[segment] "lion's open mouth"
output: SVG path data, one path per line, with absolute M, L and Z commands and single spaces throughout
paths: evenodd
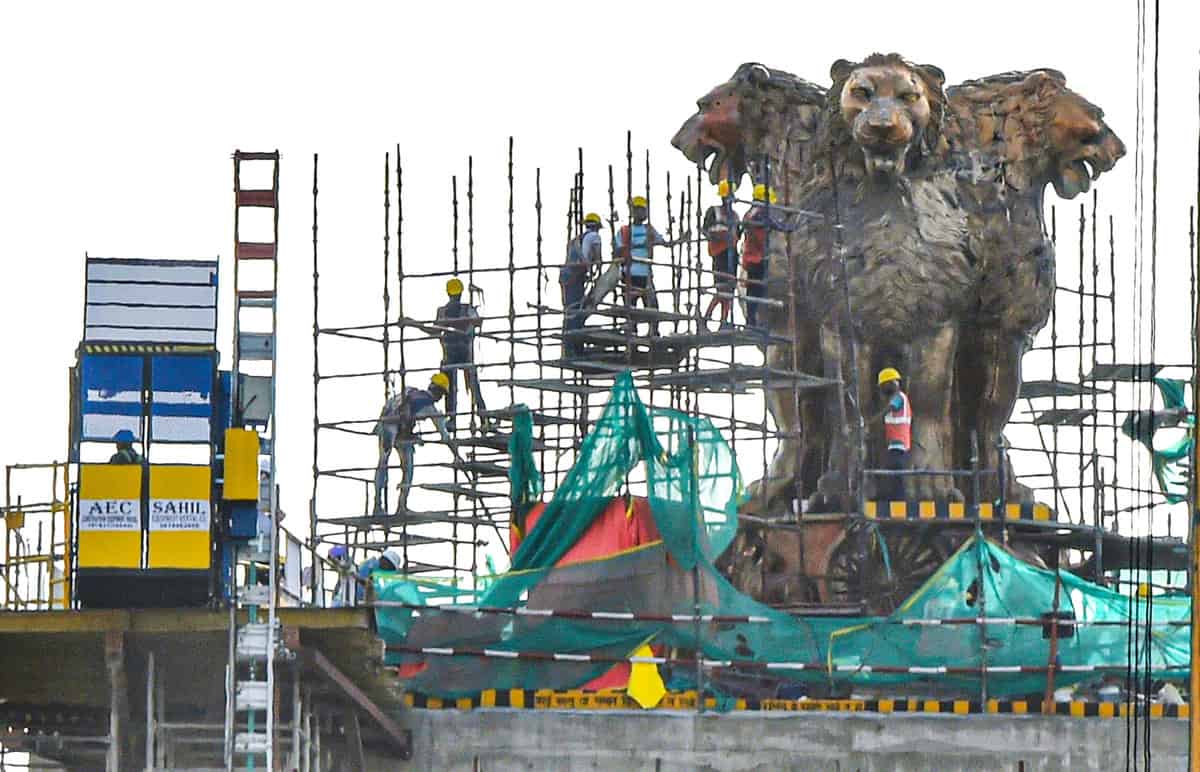
M 1069 199 L 1081 193 L 1086 193 L 1090 188 L 1091 181 L 1097 179 L 1104 170 L 1098 164 L 1086 159 L 1079 159 L 1064 164 L 1060 169 L 1060 175 L 1052 180 L 1056 192 L 1061 198 Z
M 905 163 L 906 147 L 900 146 L 872 147 L 864 146 L 862 149 L 864 161 L 864 166 L 867 176 L 882 180 L 890 180 L 899 177 L 905 171 Z
M 696 158 L 688 157 L 703 168 L 708 174 L 710 182 L 715 185 L 726 179 L 738 181 L 745 172 L 746 168 L 741 148 L 737 148 L 731 153 L 717 143 L 699 145 Z

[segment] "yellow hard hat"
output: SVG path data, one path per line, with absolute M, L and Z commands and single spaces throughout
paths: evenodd
M 460 296 L 464 290 L 464 286 L 462 281 L 456 277 L 447 281 L 446 287 L 446 291 L 449 296 Z
M 736 188 L 736 186 L 732 185 L 729 180 L 721 180 L 718 186 L 718 195 L 722 198 L 728 197 Z
M 436 372 L 431 378 L 431 385 L 437 386 L 445 391 L 449 391 L 450 382 L 449 377 L 445 372 Z
M 586 224 L 601 224 L 602 220 L 599 214 L 593 212 L 585 215 L 582 221 Z
M 887 367 L 878 372 L 877 385 L 882 385 L 889 382 L 901 380 L 901 373 L 896 369 L 891 367 Z
M 634 196 L 631 201 L 631 206 L 635 207 L 639 207 L 646 208 L 648 205 L 647 199 L 643 196 Z
M 770 203 L 777 203 L 777 197 L 775 191 L 762 184 L 755 184 L 753 191 L 753 198 L 757 201 L 765 201 L 769 199 Z

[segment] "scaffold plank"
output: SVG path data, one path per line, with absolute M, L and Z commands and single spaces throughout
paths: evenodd
M 509 386 L 559 392 L 583 396 L 605 392 L 609 389 L 605 387 L 576 383 L 562 379 L 532 378 L 534 379 L 500 379 L 495 382 L 500 386 Z
M 557 425 L 570 425 L 577 422 L 573 419 L 548 413 L 538 410 L 528 410 L 532 418 L 534 425 L 540 426 Z M 519 411 L 514 406 L 486 411 L 484 415 L 489 418 L 504 421 L 511 421 Z
M 432 524 L 451 524 L 455 523 L 488 527 L 508 522 L 507 509 L 494 509 L 499 516 L 490 518 L 482 517 L 459 516 L 450 511 L 417 513 L 402 515 L 373 516 L 369 515 L 344 517 L 320 518 L 317 525 L 329 525 L 360 530 L 397 530 L 403 527 L 414 527 Z
M 467 498 L 481 499 L 488 498 L 507 498 L 509 494 L 505 492 L 481 490 L 477 487 L 467 485 L 451 483 L 428 483 L 415 486 L 423 490 L 448 493 Z
M 509 468 L 498 464 L 485 461 L 475 460 L 465 460 L 454 464 L 454 468 L 467 473 L 481 477 L 499 477 L 506 478 L 509 472 Z
M 1096 411 L 1090 408 L 1060 408 L 1037 411 L 1032 424 L 1039 426 L 1082 426 L 1087 420 L 1095 415 Z
M 1053 397 L 1069 397 L 1099 395 L 1107 392 L 1099 389 L 1072 382 L 1047 380 L 1030 380 L 1021 384 L 1019 398 L 1030 399 Z
M 804 373 L 757 366 L 746 366 L 734 364 L 730 366 L 690 371 L 685 371 L 652 377 L 654 384 L 660 386 L 677 386 L 706 391 L 719 391 L 740 390 L 750 386 L 783 389 L 816 389 L 837 385 L 837 381 Z
M 694 319 L 687 315 L 654 309 L 617 305 L 604 305 L 597 308 L 591 309 L 587 313 L 619 319 L 626 319 L 636 322 L 690 322 Z
M 1159 364 L 1143 363 L 1096 363 L 1091 372 L 1084 376 L 1083 381 L 1105 381 L 1146 382 L 1153 380 L 1165 366 Z

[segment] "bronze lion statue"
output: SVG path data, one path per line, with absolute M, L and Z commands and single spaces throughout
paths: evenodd
M 783 437 L 767 478 L 752 486 L 751 510 L 761 513 L 788 511 L 798 489 L 825 506 L 845 506 L 857 496 L 862 462 L 875 467 L 882 441 L 876 425 L 857 426 L 857 415 L 873 416 L 879 406 L 873 378 L 880 366 L 896 366 L 905 375 L 914 413 L 914 467 L 969 469 L 974 436 L 983 468 L 999 469 L 998 444 L 1020 389 L 1020 359 L 1049 314 L 1054 288 L 1054 255 L 1042 210 L 1047 185 L 1067 199 L 1084 191 L 1123 156 L 1126 148 L 1103 120 L 1103 111 L 1069 89 L 1062 73 L 1048 69 L 1005 73 L 946 87 L 940 68 L 914 64 L 898 54 L 873 54 L 858 62 L 838 61 L 831 67 L 829 88 L 754 62 L 741 65 L 730 79 L 705 94 L 672 142 L 692 162 L 706 167 L 710 181 L 751 179 L 772 186 L 784 207 L 822 215 L 822 219 L 793 215 L 794 233 L 774 236 L 769 244 L 771 298 L 784 302 L 767 313 L 770 330 L 790 342 L 770 344 L 766 355 L 773 366 L 835 377 L 847 388 L 802 390 L 797 401 L 787 388 L 769 392 L 769 407 Z M 907 498 L 959 498 L 950 478 L 914 479 Z M 982 495 L 993 498 L 1001 481 L 993 476 Z

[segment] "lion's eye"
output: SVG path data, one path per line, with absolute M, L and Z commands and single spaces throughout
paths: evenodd
M 871 95 L 869 90 L 863 87 L 856 87 L 852 89 L 851 93 L 856 99 L 869 100 Z
M 916 92 L 908 92 L 903 95 L 902 98 L 905 102 L 910 103 L 915 103 L 920 99 L 920 95 Z

